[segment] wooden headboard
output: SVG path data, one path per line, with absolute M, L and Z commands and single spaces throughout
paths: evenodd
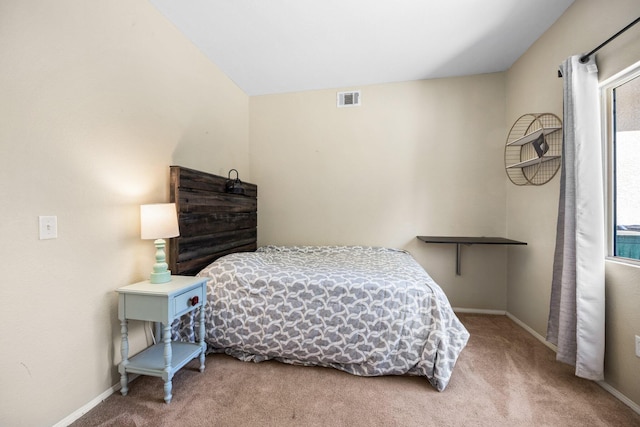
M 245 195 L 225 193 L 225 185 L 227 178 L 178 166 L 170 166 L 170 199 L 177 207 L 180 236 L 170 240 L 169 263 L 171 273 L 175 275 L 194 275 L 219 257 L 236 252 L 255 251 L 257 242 L 257 186 L 243 181 Z

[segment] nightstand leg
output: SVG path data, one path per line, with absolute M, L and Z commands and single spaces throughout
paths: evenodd
M 172 361 L 171 332 L 171 328 L 170 324 L 166 324 L 168 325 L 164 325 L 163 335 L 164 349 L 164 374 L 163 376 L 165 381 L 164 388 L 164 399 L 166 403 L 170 403 L 172 396 L 171 392 L 172 390 L 172 378 L 173 374 L 171 365 Z
M 119 369 L 121 376 L 120 382 L 121 384 L 121 395 L 126 396 L 128 392 L 128 378 L 126 368 L 129 362 L 128 361 L 129 344 L 128 343 L 128 321 L 124 318 L 121 322 L 121 353 L 122 361 L 119 367 Z
M 202 350 L 200 357 L 200 367 L 199 369 L 202 373 L 205 369 L 205 353 L 206 347 L 205 340 L 204 335 L 205 337 L 205 308 L 204 303 L 200 308 L 200 343 Z

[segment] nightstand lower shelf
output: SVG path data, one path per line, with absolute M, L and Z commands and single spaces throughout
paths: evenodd
M 139 353 L 130 359 L 125 367 L 126 372 L 153 376 L 162 377 L 164 373 L 164 350 L 165 344 L 161 342 L 150 347 Z M 180 369 L 189 362 L 200 355 L 202 351 L 200 344 L 180 342 L 175 341 L 171 343 L 171 350 L 172 354 L 171 361 L 171 367 L 174 372 Z

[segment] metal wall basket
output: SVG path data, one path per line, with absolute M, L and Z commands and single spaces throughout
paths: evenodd
M 510 180 L 517 185 L 542 185 L 550 181 L 560 168 L 563 135 L 561 121 L 556 115 L 549 113 L 530 113 L 522 116 L 514 123 L 509 133 L 505 146 L 505 170 Z

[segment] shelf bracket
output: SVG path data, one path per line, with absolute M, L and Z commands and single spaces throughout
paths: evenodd
M 461 243 L 456 243 L 456 275 L 459 276 L 461 275 Z

